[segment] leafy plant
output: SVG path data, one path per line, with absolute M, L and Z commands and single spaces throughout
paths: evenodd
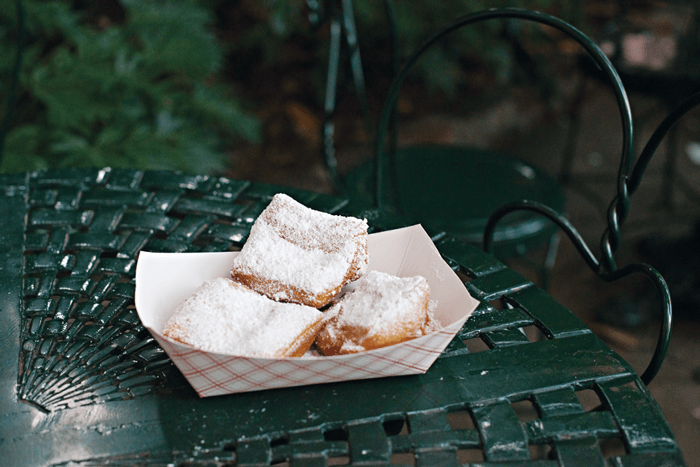
M 127 166 L 137 168 L 167 168 L 201 172 L 219 171 L 224 167 L 223 144 L 241 138 L 256 142 L 260 133 L 260 123 L 241 107 L 239 98 L 218 77 L 224 52 L 208 27 L 212 21 L 211 12 L 196 2 L 184 0 L 121 0 L 122 18 L 91 14 L 65 1 L 26 0 L 26 40 L 19 80 L 18 99 L 11 127 L 6 136 L 1 169 L 5 171 L 82 166 Z M 0 0 L 0 70 L 5 78 L 10 75 L 17 45 L 18 19 L 14 1 Z M 6 103 L 9 79 L 3 79 L 0 94 Z

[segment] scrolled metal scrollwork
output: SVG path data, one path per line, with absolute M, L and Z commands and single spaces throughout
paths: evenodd
M 494 18 L 516 18 L 530 20 L 554 27 L 567 34 L 580 44 L 610 81 L 620 112 L 622 127 L 622 149 L 617 181 L 617 192 L 607 209 L 607 225 L 601 237 L 600 247 L 601 259 L 597 259 L 575 228 L 563 215 L 540 203 L 525 200 L 503 206 L 490 217 L 484 232 L 484 249 L 490 252 L 496 227 L 499 220 L 509 213 L 519 210 L 527 210 L 538 213 L 548 218 L 558 226 L 572 242 L 588 266 L 604 281 L 611 282 L 633 274 L 643 273 L 654 283 L 661 299 L 663 311 L 663 319 L 654 355 L 640 379 L 647 385 L 651 382 L 660 369 L 669 347 L 672 327 L 672 307 L 669 289 L 665 281 L 656 269 L 646 264 L 636 263 L 619 268 L 614 257 L 622 242 L 621 228 L 630 212 L 630 197 L 638 188 L 648 163 L 666 134 L 686 114 L 700 103 L 700 91 L 680 103 L 660 124 L 642 151 L 637 162 L 633 165 L 633 127 L 631 110 L 625 89 L 612 63 L 592 40 L 571 25 L 555 17 L 532 11 L 509 9 L 494 9 L 461 18 L 439 32 L 429 40 L 407 61 L 406 70 L 430 44 L 455 29 L 480 20 Z M 403 77 L 400 73 L 390 91 L 390 98 L 395 98 Z M 383 145 L 380 138 L 376 149 L 379 158 L 383 155 Z M 379 121 L 386 124 L 389 117 L 385 114 Z M 381 187 L 377 189 L 378 197 L 381 203 L 382 194 Z
M 663 319 L 655 350 L 650 362 L 640 378 L 644 384 L 649 384 L 654 378 L 662 366 L 670 344 L 672 325 L 672 308 L 670 292 L 665 281 L 659 272 L 651 266 L 643 263 L 633 263 L 622 268 L 609 270 L 603 267 L 603 262 L 598 260 L 575 228 L 564 216 L 545 205 L 537 202 L 524 200 L 520 202 L 510 203 L 500 208 L 492 214 L 485 228 L 483 246 L 485 251 L 490 252 L 497 223 L 506 215 L 515 211 L 526 210 L 540 214 L 548 218 L 562 230 L 571 241 L 588 266 L 595 272 L 597 276 L 606 282 L 613 282 L 630 275 L 640 273 L 645 275 L 654 283 L 662 303 Z M 603 248 L 610 245 L 603 241 Z M 608 257 L 604 255 L 605 261 L 609 261 Z M 611 250 L 606 250 L 611 254 Z
M 519 210 L 528 210 L 546 216 L 562 230 L 572 242 L 587 264 L 603 281 L 612 282 L 635 273 L 645 274 L 655 285 L 662 302 L 662 324 L 654 353 L 641 379 L 645 384 L 649 384 L 659 371 L 667 353 L 670 343 L 672 323 L 672 306 L 670 292 L 665 281 L 659 272 L 651 266 L 641 263 L 634 263 L 618 269 L 614 256 L 621 242 L 620 228 L 629 213 L 630 205 L 630 196 L 638 189 L 648 164 L 666 135 L 681 118 L 700 104 L 700 91 L 681 101 L 666 117 L 656 129 L 644 147 L 636 163 L 631 168 L 631 160 L 623 159 L 618 180 L 618 193 L 612 201 L 608 211 L 608 225 L 601 238 L 601 262 L 595 257 L 573 225 L 561 214 L 540 203 L 525 201 L 505 205 L 491 215 L 484 232 L 484 249 L 490 252 L 496 225 L 500 219 L 509 213 Z M 625 92 L 622 87 L 615 92 Z M 622 112 L 628 111 L 622 107 Z

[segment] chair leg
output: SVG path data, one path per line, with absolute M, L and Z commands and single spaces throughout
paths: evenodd
M 373 131 L 373 124 L 370 115 L 369 104 L 364 77 L 364 73 L 361 58 L 357 32 L 352 3 L 351 0 L 342 0 L 343 18 L 343 24 L 350 57 L 349 58 L 355 89 L 355 93 L 359 103 L 362 117 L 368 135 L 371 139 Z
M 324 120 L 322 140 L 324 160 L 335 189 L 341 195 L 347 195 L 347 189 L 338 172 L 335 142 L 335 128 L 333 119 L 337 103 L 337 96 L 340 68 L 341 42 L 344 33 L 348 48 L 350 65 L 352 73 L 356 96 L 360 105 L 361 112 L 367 133 L 371 138 L 373 130 L 373 123 L 370 115 L 369 102 L 367 95 L 352 2 L 352 0 L 342 0 L 342 13 L 332 4 L 329 4 L 330 30 L 329 56 L 324 107 Z
M 322 134 L 324 160 L 334 186 L 338 192 L 342 194 L 344 190 L 337 171 L 337 162 L 334 139 L 334 129 L 333 117 L 336 105 L 336 96 L 339 68 L 342 26 L 338 18 L 332 15 L 330 25 L 330 48 L 324 108 L 324 115 L 323 136 Z

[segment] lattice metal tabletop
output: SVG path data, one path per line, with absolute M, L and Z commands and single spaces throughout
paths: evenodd
M 139 321 L 133 305 L 135 263 L 139 251 L 222 251 L 242 246 L 255 219 L 276 192 L 284 191 L 313 209 L 343 213 L 344 201 L 330 196 L 229 179 L 161 172 L 87 169 L 0 175 L 0 210 L 4 222 L 0 237 L 1 310 L 0 317 L 2 420 L 0 424 L 0 464 L 16 466 L 171 465 L 297 466 L 352 465 L 608 465 L 612 466 L 683 465 L 683 459 L 670 428 L 647 389 L 627 363 L 602 343 L 579 319 L 544 292 L 485 253 L 445 236 L 436 236 L 436 244 L 449 264 L 462 275 L 470 293 L 483 303 L 427 374 L 282 389 L 199 399 Z M 378 229 L 382 219 L 369 220 Z

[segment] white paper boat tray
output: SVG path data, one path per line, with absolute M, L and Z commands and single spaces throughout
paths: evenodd
M 167 353 L 192 386 L 201 397 L 285 387 L 352 380 L 425 373 L 461 328 L 478 305 L 478 301 L 470 296 L 460 279 L 445 262 L 421 225 L 368 235 L 369 268 L 403 277 L 421 275 L 428 280 L 431 291 L 431 299 L 437 303 L 433 314 L 442 326 L 441 330 L 395 345 L 356 354 L 333 356 L 312 356 L 296 358 L 263 358 L 220 354 L 198 350 L 163 336 L 161 332 L 165 324 L 178 305 L 205 281 L 218 277 L 229 277 L 229 269 L 237 252 L 205 253 L 163 253 L 141 252 L 137 261 L 135 303 L 141 321 Z

